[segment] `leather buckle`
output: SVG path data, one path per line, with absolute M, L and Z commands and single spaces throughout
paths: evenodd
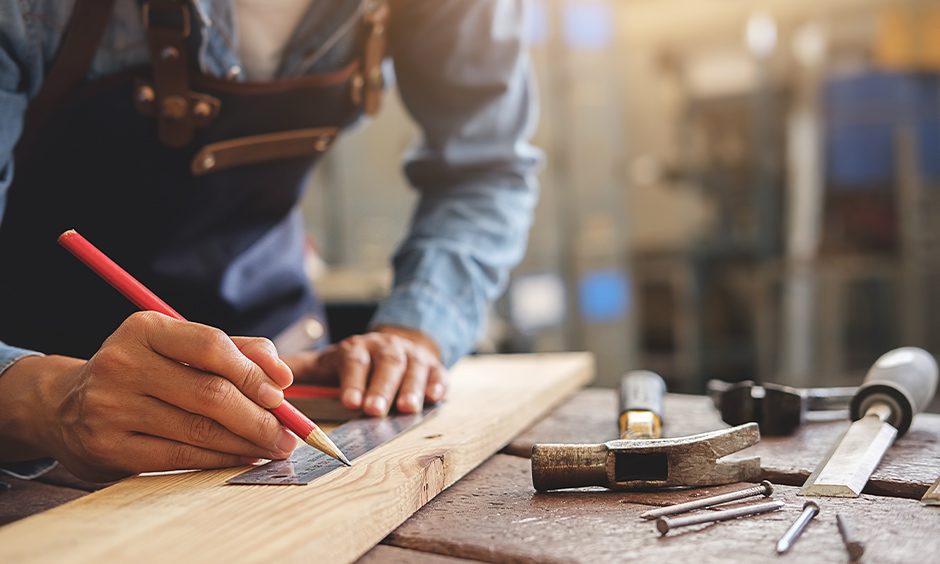
M 153 12 L 150 7 L 150 2 L 145 2 L 142 8 L 142 22 L 144 30 L 155 29 L 164 29 L 181 31 L 183 37 L 188 37 L 191 31 L 190 12 L 187 7 L 181 6 L 179 12 Z

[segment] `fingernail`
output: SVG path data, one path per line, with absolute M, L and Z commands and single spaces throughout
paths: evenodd
M 376 415 L 385 415 L 387 411 L 388 407 L 386 399 L 380 396 L 373 396 L 366 399 L 366 406 L 369 411 Z
M 284 398 L 283 391 L 264 381 L 260 386 L 258 394 L 262 406 L 268 408 L 274 408 L 279 406 L 282 402 Z
M 297 445 L 297 440 L 295 436 L 287 430 L 282 428 L 279 433 L 276 442 L 277 450 L 283 453 L 292 453 Z
M 420 398 L 415 394 L 409 393 L 399 397 L 399 410 L 407 412 L 417 412 L 420 408 Z
M 429 394 L 430 398 L 434 401 L 439 401 L 443 398 L 445 390 L 443 384 L 439 383 L 435 383 L 432 387 Z
M 360 409 L 362 402 L 362 394 L 360 390 L 356 389 L 348 389 L 343 392 L 342 398 L 342 402 L 345 407 L 349 409 Z
M 261 459 L 259 458 L 241 457 L 242 462 L 247 465 L 254 465 L 258 463 Z

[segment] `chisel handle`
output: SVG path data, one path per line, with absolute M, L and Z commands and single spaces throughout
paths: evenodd
M 886 421 L 897 429 L 899 437 L 909 429 L 914 415 L 927 407 L 933 399 L 936 391 L 938 379 L 938 365 L 933 356 L 922 349 L 914 347 L 904 347 L 890 351 L 878 359 L 868 372 L 863 382 L 850 405 L 850 414 L 853 421 L 857 420 L 864 416 L 870 407 L 879 403 L 886 404 L 892 413 Z
M 630 372 L 621 377 L 619 388 L 621 438 L 625 439 L 648 438 L 659 438 L 662 423 L 663 403 L 663 398 L 666 391 L 666 385 L 663 379 L 656 373 L 644 370 Z M 634 424 L 638 418 L 653 419 L 647 427 L 648 430 L 638 436 Z

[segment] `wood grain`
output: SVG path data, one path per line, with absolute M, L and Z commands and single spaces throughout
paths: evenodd
M 378 545 L 358 560 L 356 564 L 480 564 L 475 561 L 423 552 L 384 545 Z
M 495 563 L 586 563 L 639 561 L 646 562 L 694 562 L 702 564 L 733 561 L 779 563 L 782 559 L 775 553 L 775 543 L 800 513 L 804 500 L 796 496 L 797 487 L 779 486 L 772 497 L 788 503 L 783 511 L 733 521 L 678 529 L 661 538 L 653 522 L 640 520 L 639 515 L 651 505 L 683 501 L 702 494 L 702 490 L 642 493 L 584 489 L 552 493 L 536 493 L 532 487 L 528 459 L 499 454 L 436 498 L 392 533 L 385 543 L 400 547 Z M 931 561 L 940 550 L 940 537 L 936 533 L 940 512 L 911 500 L 864 495 L 857 499 L 820 500 L 821 512 L 786 557 L 793 562 L 845 563 L 848 559 L 835 523 L 835 513 L 844 512 L 866 550 L 864 562 L 906 563 Z M 726 485 L 709 493 L 729 489 Z
M 421 425 L 356 460 L 353 466 L 327 475 L 307 486 L 225 486 L 224 481 L 245 468 L 132 478 L 67 504 L 0 529 L 0 562 L 235 562 L 310 561 L 351 562 L 370 549 L 419 508 L 493 454 L 539 416 L 593 377 L 593 357 L 584 353 L 479 357 L 463 360 L 452 372 L 448 401 Z
M 910 430 L 890 448 L 873 474 L 863 492 L 871 494 L 919 499 L 940 474 L 940 415 L 922 413 L 916 416 Z M 529 457 L 532 444 L 567 442 L 579 443 L 600 442 L 613 438 L 617 435 L 616 391 L 608 389 L 593 388 L 580 391 L 549 415 L 535 424 L 510 443 L 502 452 Z M 760 456 L 764 473 L 761 478 L 776 483 L 801 486 L 838 437 L 849 426 L 848 420 L 805 424 L 793 435 L 785 437 L 763 437 L 758 445 L 741 452 L 740 457 Z M 667 394 L 664 403 L 664 436 L 679 436 L 727 427 L 722 421 L 708 398 L 701 396 Z

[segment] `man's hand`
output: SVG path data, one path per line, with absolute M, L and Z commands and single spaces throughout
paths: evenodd
M 341 389 L 341 401 L 347 409 L 362 409 L 367 415 L 384 416 L 394 404 L 400 412 L 412 413 L 421 411 L 425 398 L 435 403 L 445 396 L 447 381 L 446 370 L 440 362 L 438 350 L 432 339 L 420 332 L 405 328 L 385 326 L 366 334 L 352 336 L 320 352 L 302 353 L 284 358 L 299 382 L 321 385 L 339 385 Z
M 57 356 L 23 358 L 12 366 L 0 379 L 0 458 L 10 460 L 52 456 L 80 478 L 105 482 L 141 472 L 238 466 L 263 458 L 286 458 L 296 446 L 296 440 L 266 408 L 276 407 L 283 399 L 282 389 L 292 382 L 291 370 L 279 359 L 271 341 L 255 338 L 230 338 L 218 329 L 177 320 L 152 312 L 139 312 L 128 318 L 89 361 Z

